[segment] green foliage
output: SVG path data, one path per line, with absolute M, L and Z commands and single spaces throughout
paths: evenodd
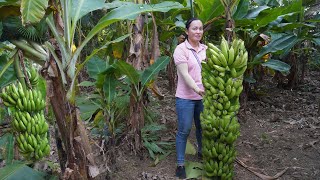
M 18 1 L 19 0 L 0 0 L 0 6 L 12 5 Z
M 159 71 L 166 67 L 170 60 L 170 58 L 166 56 L 163 56 L 154 61 L 156 62 L 147 68 L 142 72 L 141 72 L 137 70 L 131 65 L 123 61 L 118 61 L 114 63 L 113 67 L 115 68 L 115 72 L 119 73 L 120 74 L 125 75 L 127 80 L 130 85 L 134 86 L 130 88 L 133 88 L 136 93 L 137 94 L 132 94 L 137 102 L 138 101 L 142 98 L 143 93 L 144 93 L 148 86 L 155 78 Z
M 224 13 L 224 8 L 220 1 L 221 0 L 209 0 L 211 1 L 203 0 L 200 0 L 196 1 L 198 15 L 197 17 L 203 21 L 204 24 L 213 18 L 218 16 Z
M 203 165 L 202 163 L 187 161 L 186 160 L 185 167 L 187 178 L 188 179 L 194 179 L 192 178 L 196 179 L 202 176 L 203 172 Z
M 21 0 L 20 8 L 22 17 L 21 15 L 22 24 L 25 25 L 33 24 L 37 23 L 42 19 L 45 14 L 48 4 L 48 0 Z
M 165 56 L 159 58 L 155 61 L 156 62 L 144 70 L 141 76 L 141 82 L 143 87 L 148 86 L 151 81 L 155 79 L 155 77 L 159 72 L 160 70 L 164 69 L 169 62 L 169 57 Z
M 6 166 L 0 169 L 0 179 L 7 180 L 18 180 L 16 179 L 23 180 L 31 180 L 29 179 L 36 180 L 55 179 L 57 178 L 54 176 L 49 175 L 43 172 L 38 171 L 33 169 L 21 162 L 14 162 L 13 164 L 9 165 Z
M 154 160 L 158 159 L 157 158 L 157 155 L 166 155 L 171 148 L 172 148 L 174 143 L 172 142 L 165 142 L 161 140 L 161 135 L 166 128 L 164 125 L 160 125 L 155 123 L 151 123 L 146 125 L 142 128 L 141 132 L 143 144 L 147 149 L 151 158 Z
M 129 87 L 125 86 L 117 79 L 117 75 L 116 68 L 114 68 L 114 64 L 110 65 L 109 62 L 110 59 L 104 60 L 97 56 L 93 56 L 87 64 L 86 64 L 88 71 L 89 76 L 95 81 L 92 82 L 88 81 L 85 83 L 95 87 L 93 94 L 85 95 L 81 98 L 77 98 L 77 103 L 81 111 L 81 115 L 84 120 L 90 119 L 93 120 L 93 127 L 92 133 L 98 135 L 103 135 L 107 141 L 112 140 L 113 142 L 117 140 L 118 136 L 122 133 L 123 127 L 122 120 L 127 116 L 127 112 L 129 108 L 129 94 L 127 91 Z
M 255 4 L 259 6 L 265 6 L 263 5 L 270 6 L 280 6 L 279 2 L 277 1 L 279 0 L 254 0 L 254 3 L 252 4 Z
M 1 106 L 0 104 L 0 124 L 2 124 L 6 121 L 5 117 L 6 118 L 7 115 L 8 117 L 8 113 L 6 108 L 3 107 L 6 107 L 2 104 Z
M 269 67 L 271 69 L 276 70 L 283 73 L 289 73 L 291 67 L 288 64 L 278 60 L 269 59 L 271 60 L 269 60 L 266 62 L 262 63 L 262 66 Z
M 259 54 L 254 57 L 254 61 L 258 61 L 264 55 L 271 52 L 274 53 L 278 53 L 283 55 L 281 56 L 283 56 L 287 55 L 290 50 L 297 42 L 301 41 L 301 39 L 297 39 L 299 38 L 293 34 L 288 34 L 282 33 L 280 34 L 275 34 L 271 37 L 272 41 L 267 45 L 263 47 L 259 53 Z
M 236 9 L 234 15 L 233 13 L 233 18 L 236 19 L 241 19 L 245 17 L 245 16 L 248 12 L 249 8 L 249 4 L 250 4 L 248 0 L 240 0 L 238 6 L 236 6 Z
M 99 108 L 100 108 L 98 104 L 95 101 L 91 100 L 100 96 L 93 94 L 86 94 L 82 96 L 78 96 L 76 99 L 76 103 L 79 108 L 81 113 L 80 115 L 82 120 L 86 120 L 91 119 L 94 114 L 97 110 Z
M 7 63 L 9 62 L 8 55 L 4 54 L 0 55 L 0 75 L 0 89 L 1 89 L 10 83 L 17 79 L 13 65 Z M 5 70 L 5 72 L 1 72 L 4 70 Z M 7 68 L 6 70 L 4 69 Z M 9 65 L 9 67 L 7 66 Z M 2 73 L 4 74 L 1 74 Z
M 315 52 L 314 50 L 310 56 L 309 65 L 311 68 L 312 69 L 316 70 L 320 70 L 320 54 L 319 50 L 316 50 Z
M 194 145 L 188 140 L 187 141 L 185 154 L 195 155 L 197 152 L 197 151 Z
M 109 67 L 109 63 L 107 61 L 103 60 L 97 56 L 93 56 L 87 64 L 86 67 L 87 65 L 87 70 L 89 77 L 94 79 L 97 80 L 99 74 L 103 72 Z
M 5 160 L 6 165 L 8 165 L 12 164 L 14 157 L 14 141 L 13 134 L 9 133 L 7 133 L 0 137 L 0 159 Z
M 40 22 L 33 25 L 23 26 L 23 25 L 20 18 L 16 16 L 11 16 L 2 21 L 3 27 L 1 39 L 1 41 L 17 39 L 24 38 L 22 39 L 30 40 L 38 42 L 43 42 L 46 38 L 45 32 L 46 33 L 48 29 L 44 18 Z

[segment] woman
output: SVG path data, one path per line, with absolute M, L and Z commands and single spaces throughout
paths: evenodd
M 196 130 L 196 136 L 198 144 L 198 157 L 202 157 L 201 149 L 202 145 L 201 141 L 202 133 L 200 122 L 200 114 L 203 109 L 202 97 L 204 93 L 204 89 L 201 78 L 201 61 L 206 60 L 206 52 L 207 46 L 200 43 L 203 35 L 203 24 L 198 18 L 192 18 L 186 22 L 186 31 L 187 37 L 185 41 L 177 46 L 173 56 L 177 69 L 178 79 L 176 93 L 176 110 L 178 118 L 178 131 L 176 137 L 176 143 L 177 163 L 176 176 L 180 178 L 186 178 L 186 175 L 184 165 L 186 144 L 192 125 L 193 118 L 194 119 Z

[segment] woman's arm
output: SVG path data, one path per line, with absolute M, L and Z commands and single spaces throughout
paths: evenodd
M 199 88 L 188 72 L 188 65 L 186 63 L 182 63 L 178 65 L 177 66 L 177 70 L 178 74 L 182 76 L 182 77 L 185 81 L 188 86 L 194 91 L 200 95 L 203 95 L 204 93 L 204 91 Z

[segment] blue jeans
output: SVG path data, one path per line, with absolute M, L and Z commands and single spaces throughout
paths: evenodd
M 198 145 L 198 152 L 201 152 L 202 146 L 201 140 L 202 138 L 202 131 L 200 121 L 200 114 L 203 110 L 203 105 L 202 100 L 192 100 L 177 98 L 176 96 L 176 110 L 178 118 L 178 131 L 176 135 L 176 145 L 177 161 L 177 165 L 184 165 L 185 155 L 186 146 L 187 140 L 188 137 L 192 127 L 192 123 L 193 119 L 195 124 L 196 130 L 196 137 Z

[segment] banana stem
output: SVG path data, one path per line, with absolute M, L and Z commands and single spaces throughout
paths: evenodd
M 14 67 L 16 74 L 17 77 L 21 84 L 22 84 L 23 88 L 26 88 L 26 85 L 24 80 L 24 76 L 20 68 L 20 65 L 19 56 L 17 52 L 14 56 Z
M 190 4 L 192 19 L 194 17 L 194 13 L 193 0 L 190 0 Z
M 37 51 L 32 47 L 31 48 L 28 44 L 18 40 L 11 40 L 11 43 L 18 47 L 20 49 L 29 53 L 40 60 L 45 61 L 47 60 L 47 56 Z

